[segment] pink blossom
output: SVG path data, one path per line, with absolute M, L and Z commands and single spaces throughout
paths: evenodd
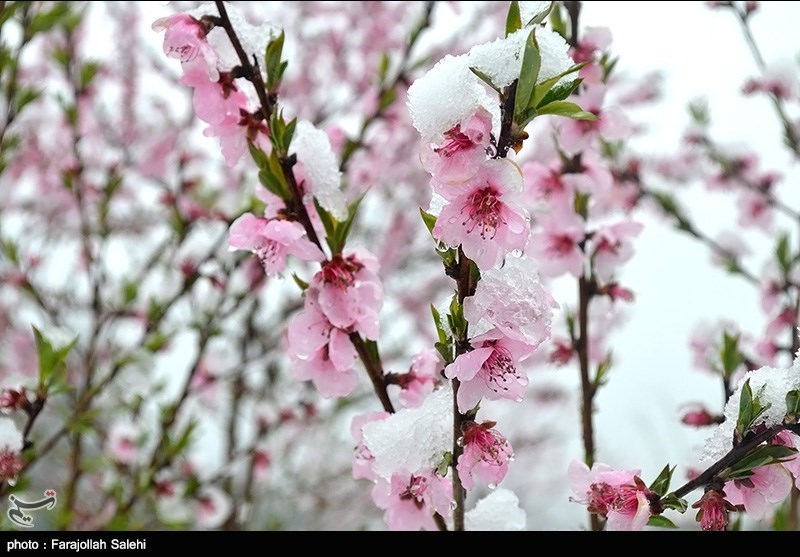
M 776 266 L 772 265 L 762 273 L 760 287 L 760 298 L 762 310 L 766 313 L 770 313 L 779 305 L 783 291 L 783 279 L 778 276 L 780 273 Z
M 571 210 L 562 211 L 554 212 L 543 217 L 539 221 L 541 231 L 534 233 L 531 238 L 531 252 L 539 263 L 542 274 L 553 277 L 568 273 L 576 277 L 582 276 L 584 269 L 584 254 L 579 245 L 585 238 L 585 222 Z
M 533 204 L 544 201 L 548 202 L 548 205 L 557 205 L 564 208 L 574 206 L 574 184 L 561 171 L 561 163 L 547 166 L 538 162 L 531 162 L 523 165 L 523 172 L 525 188 L 524 195 L 529 204 Z
M 606 517 L 608 530 L 641 530 L 647 523 L 651 515 L 649 499 L 653 495 L 644 485 L 639 478 L 639 471 L 617 471 L 604 464 L 595 463 L 591 469 L 583 462 L 572 461 L 568 470 L 568 477 L 572 490 L 578 497 L 577 502 L 587 505 L 588 511 Z
M 191 62 L 200 57 L 205 64 L 207 75 L 215 82 L 218 78 L 217 63 L 219 57 L 206 40 L 207 29 L 202 23 L 187 14 L 179 13 L 155 21 L 152 25 L 153 30 L 158 31 L 165 30 L 163 49 L 165 54 L 171 58 L 179 59 L 183 62 Z
M 475 407 L 483 397 L 493 400 L 508 399 L 518 402 L 522 400 L 528 383 L 527 374 L 518 368 L 520 362 L 527 358 L 536 349 L 531 345 L 508 338 L 498 331 L 494 330 L 471 340 L 473 350 L 457 357 L 455 361 L 445 368 L 445 376 L 450 379 L 457 378 L 461 382 L 456 396 L 460 412 L 466 412 Z
M 363 434 L 363 426 L 374 421 L 385 419 L 391 415 L 387 412 L 371 412 L 354 417 L 350 429 L 352 437 L 356 444 L 353 464 L 352 469 L 352 474 L 355 479 L 368 479 L 376 482 L 378 478 L 373 469 L 374 457 L 364 443 Z
M 433 176 L 436 183 L 441 184 L 447 184 L 460 183 L 468 180 L 477 173 L 481 165 L 486 159 L 486 150 L 490 142 L 492 127 L 492 116 L 485 108 L 479 107 L 477 112 L 452 128 L 444 133 L 444 141 L 439 145 L 431 145 L 423 148 L 422 157 L 423 167 Z
M 352 392 L 358 381 L 353 367 L 358 356 L 347 333 L 333 326 L 316 307 L 307 305 L 304 311 L 295 316 L 288 328 L 288 344 L 294 378 L 301 380 L 311 380 L 322 396 L 329 398 L 346 396 Z
M 130 423 L 122 422 L 116 422 L 110 427 L 105 446 L 106 454 L 118 463 L 126 465 L 133 465 L 139 458 L 141 447 L 142 433 L 139 428 Z
M 600 228 L 592 237 L 589 250 L 593 257 L 594 271 L 600 280 L 606 282 L 611 280 L 617 268 L 629 260 L 633 255 L 634 251 L 631 241 L 634 237 L 638 236 L 643 228 L 642 224 L 631 221 L 624 221 L 611 226 Z
M 703 531 L 724 531 L 729 523 L 728 512 L 732 512 L 737 509 L 729 502 L 725 498 L 725 492 L 714 489 L 708 489 L 698 502 L 692 505 L 693 508 L 699 509 L 696 518 L 700 523 Z
M 434 237 L 450 246 L 461 245 L 465 255 L 474 261 L 480 269 L 490 269 L 500 264 L 508 253 L 514 250 L 524 250 L 528 243 L 530 232 L 528 212 L 520 205 L 519 195 L 523 187 L 523 180 L 518 168 L 514 163 L 504 160 L 485 160 L 475 176 L 462 185 L 435 185 L 436 191 L 450 202 L 442 208 L 433 230 Z
M 219 82 L 210 81 L 203 67 L 195 63 L 186 63 L 184 67 L 184 73 L 179 82 L 194 88 L 193 103 L 196 116 L 210 125 L 204 130 L 204 135 L 219 138 L 227 166 L 233 167 L 245 152 L 247 145 L 248 122 L 247 113 L 248 100 L 246 95 L 238 89 L 232 80 L 227 78 Z
M 378 315 L 383 303 L 383 290 L 378 273 L 378 263 L 374 256 L 365 250 L 347 249 L 342 255 L 336 255 L 330 260 L 323 263 L 322 269 L 314 276 L 306 293 L 307 301 L 306 306 L 313 306 L 328 320 L 333 327 L 349 332 L 358 332 L 372 340 L 377 340 L 379 333 L 379 322 Z
M 30 403 L 27 397 L 27 389 L 23 386 L 16 388 L 0 387 L 0 413 L 5 414 L 10 414 L 23 408 Z
M 588 149 L 596 139 L 601 138 L 611 141 L 617 141 L 625 139 L 633 133 L 633 127 L 629 119 L 620 109 L 615 107 L 607 108 L 603 107 L 606 90 L 605 85 L 597 84 L 587 88 L 577 96 L 574 102 L 585 111 L 595 114 L 598 118 L 594 121 L 574 120 L 565 120 L 561 122 L 560 145 L 565 152 L 572 155 L 579 153 Z
M 285 269 L 287 255 L 291 254 L 305 261 L 323 261 L 326 257 L 321 250 L 307 238 L 305 229 L 297 222 L 285 220 L 269 220 L 246 213 L 233 222 L 229 231 L 229 244 L 232 249 L 240 249 L 249 251 L 257 255 L 268 275 L 277 275 Z
M 794 478 L 796 487 L 800 490 L 800 452 L 786 458 L 781 464 L 790 474 Z M 800 449 L 800 437 L 788 431 L 782 431 L 772 439 L 772 443 L 788 447 L 794 449 Z
M 770 338 L 774 338 L 788 330 L 792 330 L 795 326 L 795 319 L 796 317 L 794 309 L 786 307 L 768 323 L 766 330 L 767 336 Z
M 742 191 L 738 199 L 737 204 L 739 211 L 739 224 L 744 227 L 756 227 L 768 233 L 772 231 L 774 212 L 771 207 L 768 198 L 760 193 L 748 191 Z
M 228 518 L 233 507 L 232 503 L 228 495 L 218 487 L 211 485 L 202 487 L 193 500 L 193 507 L 197 526 L 204 529 L 212 529 L 219 528 Z
M 705 407 L 699 405 L 699 407 L 686 411 L 681 418 L 682 423 L 690 426 L 699 427 L 712 425 L 720 423 L 720 417 L 712 415 Z
M 753 469 L 753 475 L 743 480 L 732 480 L 725 484 L 725 491 L 728 495 L 728 501 L 734 505 L 744 505 L 746 511 L 754 520 L 761 520 L 767 518 L 769 512 L 772 507 L 780 503 L 789 495 L 793 484 L 791 474 L 781 465 L 767 465 Z
M 590 60 L 593 55 L 597 53 L 602 53 L 610 47 L 612 42 L 612 35 L 610 30 L 605 27 L 586 27 L 581 34 L 581 39 L 578 46 L 574 51 L 573 60 L 577 63 Z
M 390 530 L 397 531 L 416 531 L 421 529 L 433 531 L 437 529 L 433 516 L 436 511 L 443 516 L 449 516 L 452 490 L 450 480 L 437 475 L 433 470 L 428 471 L 418 471 L 412 474 L 401 472 L 393 474 L 390 482 L 380 478 L 372 492 L 373 500 L 378 507 L 385 510 L 384 519 Z
M 425 397 L 432 392 L 435 386 L 440 382 L 442 361 L 437 351 L 433 349 L 429 349 L 415 356 L 412 360 L 412 364 L 408 373 L 400 376 L 398 383 L 402 388 L 399 397 L 404 406 L 409 408 L 420 406 Z
M 469 422 L 464 425 L 463 444 L 464 450 L 458 460 L 457 467 L 460 479 L 464 488 L 471 491 L 474 487 L 474 481 L 476 477 L 491 487 L 496 487 L 504 478 L 508 470 L 509 463 L 513 458 L 513 450 L 506 437 L 494 429 L 495 422 L 485 422 L 481 424 Z
M 550 362 L 559 366 L 563 366 L 569 363 L 575 354 L 575 351 L 571 341 L 567 339 L 559 338 L 553 338 L 553 345 L 554 347 L 550 355 L 549 360 Z
M 10 450 L 7 448 L 0 448 L 0 480 L 15 480 L 22 469 L 23 463 L 20 452 Z

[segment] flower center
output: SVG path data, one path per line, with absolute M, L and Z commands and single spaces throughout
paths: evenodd
M 460 124 L 457 124 L 456 126 L 444 134 L 446 139 L 442 146 L 434 149 L 434 152 L 446 158 L 449 158 L 461 150 L 469 149 L 474 145 L 467 135 L 461 132 Z
M 552 256 L 564 256 L 570 253 L 575 248 L 575 242 L 569 235 L 557 235 L 552 237 L 548 251 Z
M 496 393 L 505 392 L 510 391 L 507 385 L 520 379 L 520 375 L 515 366 L 514 361 L 508 353 L 501 348 L 494 346 L 494 351 L 484 364 L 482 369 L 486 372 L 484 376 L 488 388 Z
M 499 198 L 499 194 L 494 187 L 489 186 L 475 192 L 469 196 L 468 201 L 461 212 L 468 211 L 468 219 L 462 223 L 465 226 L 471 222 L 471 226 L 466 233 L 471 233 L 476 227 L 480 227 L 481 231 L 480 234 L 482 238 L 494 238 L 497 229 L 500 224 L 506 224 L 501 215 L 501 211 L 503 204 Z
M 400 500 L 411 500 L 418 509 L 422 509 L 424 505 L 424 494 L 427 488 L 427 484 L 425 478 L 416 476 L 412 476 L 409 484 L 405 491 L 400 494 Z
M 324 283 L 342 288 L 348 288 L 355 282 L 355 274 L 361 269 L 362 265 L 354 261 L 352 257 L 346 259 L 337 254 L 331 261 L 324 264 L 322 271 L 322 279 Z

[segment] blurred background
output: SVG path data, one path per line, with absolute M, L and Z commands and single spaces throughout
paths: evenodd
M 229 169 L 214 137 L 206 137 L 192 110 L 191 91 L 179 83 L 179 63 L 164 56 L 154 20 L 198 6 L 189 2 L 7 2 L 0 4 L 2 130 L 0 160 L 0 389 L 22 391 L 43 409 L 7 408 L 27 441 L 17 482 L 3 482 L 1 495 L 59 490 L 58 512 L 37 514 L 37 528 L 384 529 L 381 513 L 370 500 L 371 483 L 352 479 L 352 416 L 380 408 L 364 376 L 355 396 L 336 401 L 322 399 L 311 386 L 291 379 L 283 339 L 287 321 L 303 304 L 291 273 L 309 281 L 313 267 L 296 264 L 280 278 L 266 278 L 256 258 L 227 250 L 227 226 L 256 205 L 257 173 L 248 157 Z M 796 147 L 786 146 L 774 95 L 742 92 L 749 80 L 772 76 L 790 90 L 781 102 L 792 125 L 797 125 L 798 46 L 794 39 L 800 4 L 762 1 L 747 23 L 766 66 L 756 62 L 735 14 L 704 2 L 583 2 L 579 25 L 611 30 L 610 58 L 617 58 L 607 102 L 621 107 L 637 128 L 610 165 L 637 165 L 637 184 L 674 197 L 701 235 L 675 229 L 676 215 L 644 195 L 627 213 L 645 226 L 618 281 L 635 293 L 635 302 L 596 308 L 596 326 L 614 364 L 595 401 L 597 459 L 618 468 L 637 469 L 651 482 L 666 463 L 676 465 L 675 486 L 701 467 L 699 457 L 711 428 L 688 428 L 680 419 L 697 404 L 718 415 L 726 398 L 718 374 L 701 368 L 724 319 L 733 322 L 754 362 L 788 363 L 797 314 L 776 334 L 766 332 L 776 316 L 763 308 L 762 297 L 777 243 L 784 230 L 797 251 Z M 379 257 L 386 291 L 380 345 L 386 370 L 406 372 L 414 355 L 431 346 L 435 337 L 428 307 L 444 303 L 452 289 L 417 212 L 430 203 L 429 176 L 419 164 L 419 138 L 404 104 L 407 87 L 447 53 L 457 54 L 502 35 L 508 2 L 230 2 L 241 16 L 242 36 L 258 44 L 266 22 L 285 29 L 288 67 L 279 98 L 288 115 L 310 120 L 326 131 L 340 157 L 348 138 L 359 144 L 343 165 L 348 196 L 367 192 L 350 242 L 364 244 Z M 589 525 L 584 507 L 571 502 L 565 471 L 570 460 L 583 458 L 579 421 L 579 377 L 575 359 L 556 366 L 553 344 L 545 344 L 529 364 L 529 395 L 522 404 L 495 403 L 485 406 L 515 447 L 516 459 L 502 485 L 518 494 L 531 530 L 584 529 Z M 702 131 L 729 160 L 756 158 L 759 172 L 780 174 L 769 198 L 781 201 L 770 226 L 747 226 L 737 189 L 715 187 L 721 164 L 691 140 Z M 32 324 L 57 346 L 78 338 L 55 385 L 42 393 Z M 565 314 L 576 309 L 576 280 L 563 277 L 548 282 L 561 307 L 554 318 L 553 337 L 565 338 Z M 551 123 L 538 123 L 517 161 L 535 160 Z M 675 522 L 696 529 L 692 511 Z M 777 350 L 764 349 L 764 342 L 776 338 Z M 475 490 L 467 506 L 487 491 Z

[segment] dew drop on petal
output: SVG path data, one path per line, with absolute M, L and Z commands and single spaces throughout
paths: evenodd
M 463 447 L 464 445 L 464 436 L 457 438 L 456 442 L 459 447 Z
M 497 484 L 493 483 L 489 483 L 487 487 L 491 490 L 493 490 L 497 488 Z

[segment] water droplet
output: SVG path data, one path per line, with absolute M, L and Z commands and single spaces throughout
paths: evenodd
M 515 397 L 515 402 L 519 403 L 523 401 L 523 398 L 521 397 L 517 397 L 516 399 Z
M 497 488 L 497 484 L 493 483 L 489 483 L 487 487 L 491 490 L 493 490 Z
M 457 438 L 456 442 L 459 447 L 463 447 L 464 445 L 464 440 L 463 436 L 458 438 Z
M 518 258 L 525 256 L 523 251 L 518 249 L 515 249 L 511 251 L 511 255 Z
M 509 456 L 508 460 L 509 462 L 513 462 L 515 460 L 515 456 L 514 455 L 510 455 L 512 456 Z
M 454 216 L 448 219 L 448 223 L 451 224 L 455 224 L 458 220 L 458 218 Z
M 455 500 L 451 500 L 449 504 L 450 511 L 451 510 L 455 510 L 458 506 L 457 502 Z
M 13 487 L 14 486 L 16 485 L 18 480 L 16 476 L 15 477 L 7 478 L 6 480 L 9 485 Z

